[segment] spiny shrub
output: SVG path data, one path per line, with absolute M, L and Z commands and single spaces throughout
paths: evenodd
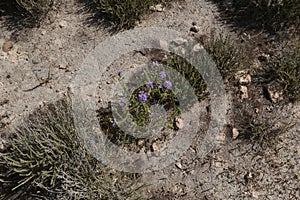
M 8 148 L 4 152 L 0 152 L 0 199 L 75 199 L 130 199 L 135 193 L 134 185 L 136 180 L 136 174 L 127 174 L 119 172 L 106 168 L 87 152 L 81 143 L 74 126 L 71 113 L 70 104 L 66 101 L 62 101 L 54 105 L 50 105 L 46 110 L 35 113 L 16 133 L 14 137 L 10 140 Z

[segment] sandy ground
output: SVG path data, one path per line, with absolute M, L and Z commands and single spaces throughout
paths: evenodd
M 177 163 L 157 172 L 142 175 L 142 181 L 151 185 L 142 192 L 153 199 L 283 199 L 300 199 L 300 150 L 299 146 L 300 138 L 300 109 L 299 105 L 290 104 L 277 114 L 283 118 L 294 120 L 297 124 L 294 128 L 282 134 L 268 145 L 260 145 L 242 140 L 233 140 L 230 136 L 228 129 L 224 131 L 224 137 L 214 149 L 204 158 L 200 158 L 195 149 L 200 141 L 195 141 L 190 149 Z M 0 21 L 0 46 L 7 40 L 13 40 L 13 49 L 7 53 L 0 50 L 0 126 L 2 130 L 16 126 L 30 113 L 35 109 L 61 98 L 68 90 L 72 81 L 88 53 L 100 43 L 112 35 L 108 30 L 88 22 L 92 14 L 84 11 L 83 5 L 75 4 L 74 0 L 67 0 L 50 12 L 46 21 L 38 28 L 11 31 L 5 26 L 4 20 Z M 199 26 L 201 34 L 208 34 L 213 30 L 219 33 L 228 33 L 235 35 L 226 26 L 219 21 L 219 13 L 214 5 L 204 0 L 186 0 L 186 3 L 175 3 L 163 12 L 154 12 L 140 21 L 137 27 L 149 27 L 154 26 L 170 28 L 188 34 L 193 22 Z M 46 79 L 50 69 L 50 78 L 49 82 L 38 87 L 39 83 L 36 76 Z M 235 118 L 232 109 L 228 109 L 228 117 L 227 124 L 232 124 Z M 107 73 L 105 79 L 109 79 L 111 74 Z M 228 92 L 229 100 L 231 99 L 232 92 Z M 4 130 L 0 136 L 4 137 Z M 126 61 L 130 63 L 130 58 Z

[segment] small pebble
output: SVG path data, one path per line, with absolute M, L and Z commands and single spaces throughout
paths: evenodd
M 7 53 L 8 52 L 13 48 L 13 42 L 9 40 L 7 41 L 5 41 L 2 47 L 2 50 Z
M 192 26 L 190 29 L 190 31 L 195 33 L 199 32 L 200 28 L 197 26 Z
M 67 26 L 67 22 L 65 21 L 60 21 L 59 23 L 59 27 L 62 28 L 66 27 Z
M 152 150 L 155 151 L 159 150 L 159 147 L 157 143 L 153 143 L 152 146 Z
M 232 138 L 235 139 L 239 136 L 239 132 L 238 129 L 234 128 L 232 130 Z
M 162 12 L 164 11 L 164 8 L 162 4 L 158 4 L 154 6 L 151 6 L 150 9 L 151 11 Z
M 182 169 L 182 164 L 179 162 L 178 162 L 175 164 L 177 168 Z

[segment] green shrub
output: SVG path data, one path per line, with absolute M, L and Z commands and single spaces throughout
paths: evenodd
M 1 152 L 0 161 L 0 188 L 2 188 L 0 195 L 0 199 L 69 199 L 129 199 L 135 195 L 134 185 L 137 178 L 135 174 L 127 174 L 119 172 L 106 168 L 87 152 L 81 143 L 76 132 L 71 115 L 71 110 L 68 101 L 62 101 L 54 105 L 50 105 L 46 110 L 38 112 L 31 116 L 27 123 L 19 129 L 11 140 L 8 148 L 5 152 Z

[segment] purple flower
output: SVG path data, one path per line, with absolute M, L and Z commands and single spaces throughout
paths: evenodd
M 170 81 L 165 81 L 164 83 L 164 87 L 169 88 L 173 87 L 172 86 L 172 82 Z
M 122 75 L 122 70 L 118 70 L 117 73 L 117 75 L 121 77 Z
M 158 87 L 160 89 L 162 89 L 162 85 L 160 83 Z
M 162 72 L 159 72 L 159 77 L 162 78 L 166 78 L 166 73 L 164 71 L 160 71 Z
M 153 82 L 148 82 L 147 85 L 147 87 L 153 89 L 154 87 L 154 86 Z
M 145 94 L 143 90 L 142 93 L 138 94 L 139 101 L 143 103 L 147 101 L 147 95 L 146 92 Z
M 153 61 L 152 64 L 154 66 L 159 66 L 159 62 L 157 61 Z

